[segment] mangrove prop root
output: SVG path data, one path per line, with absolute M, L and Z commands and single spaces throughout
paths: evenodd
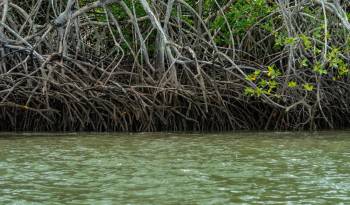
M 117 131 L 194 130 L 271 129 L 303 129 L 342 128 L 350 125 L 350 93 L 349 74 L 344 74 L 346 68 L 341 66 L 349 64 L 349 50 L 334 54 L 334 48 L 349 44 L 350 26 L 346 13 L 350 10 L 347 2 L 335 0 L 297 1 L 275 1 L 273 11 L 248 29 L 243 37 L 238 38 L 225 13 L 235 1 L 228 1 L 222 5 L 215 1 L 215 10 L 208 14 L 204 12 L 202 0 L 196 7 L 183 0 L 136 1 L 131 5 L 121 0 L 82 1 L 2 0 L 0 7 L 0 130 L 64 131 L 69 130 Z M 274 47 L 278 38 L 277 32 L 284 34 L 286 43 L 278 48 Z M 223 31 L 227 33 L 228 39 L 224 44 L 217 41 Z M 275 31 L 268 32 L 260 26 L 268 21 Z M 213 27 L 212 21 L 220 16 L 222 27 Z M 300 66 L 306 62 L 320 66 L 313 69 Z M 319 11 L 313 14 L 305 12 L 304 7 Z M 135 11 L 136 5 L 143 10 L 144 17 Z M 343 62 L 343 64 L 331 67 L 332 61 Z M 313 35 L 317 29 L 321 36 Z M 337 76 L 342 68 L 343 76 Z M 328 68 L 327 73 L 321 68 Z M 119 12 L 125 16 L 120 18 Z

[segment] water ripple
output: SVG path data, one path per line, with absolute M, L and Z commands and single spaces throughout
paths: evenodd
M 345 204 L 350 201 L 350 134 L 346 132 L 337 133 L 305 134 L 295 136 L 293 133 L 260 133 L 187 135 L 183 134 L 169 134 L 114 135 L 54 136 L 8 137 L 0 138 L 0 204 L 325 204 Z

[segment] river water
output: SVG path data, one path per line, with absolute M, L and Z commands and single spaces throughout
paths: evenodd
M 350 204 L 350 132 L 343 132 L 295 133 L 235 133 L 213 134 L 174 134 L 168 133 L 132 134 L 0 134 L 0 204 L 160 204 Z

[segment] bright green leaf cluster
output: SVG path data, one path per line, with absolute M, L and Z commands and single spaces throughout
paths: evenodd
M 268 70 L 267 75 L 269 78 L 274 79 L 280 76 L 281 74 L 280 70 L 278 69 L 273 65 L 274 66 L 268 66 Z
M 288 87 L 293 88 L 295 88 L 297 86 L 297 82 L 295 81 L 292 81 L 288 82 Z
M 314 87 L 312 84 L 307 83 L 303 85 L 304 90 L 309 91 L 313 91 Z
M 324 67 L 320 62 L 316 62 L 313 68 L 313 71 L 319 74 L 320 75 L 324 75 L 328 73 L 326 69 Z
M 257 70 L 252 73 L 246 76 L 246 80 L 253 81 L 255 81 L 257 79 L 261 72 L 260 70 Z

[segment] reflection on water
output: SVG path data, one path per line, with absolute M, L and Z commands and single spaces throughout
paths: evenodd
M 23 135 L 9 136 L 2 134 L 0 138 L 0 204 L 238 204 L 324 204 L 345 204 L 350 202 L 350 132 L 324 132 L 319 134 L 296 133 L 256 133 L 214 134 L 133 134 L 101 135 L 93 134 L 58 136 L 27 136 Z

